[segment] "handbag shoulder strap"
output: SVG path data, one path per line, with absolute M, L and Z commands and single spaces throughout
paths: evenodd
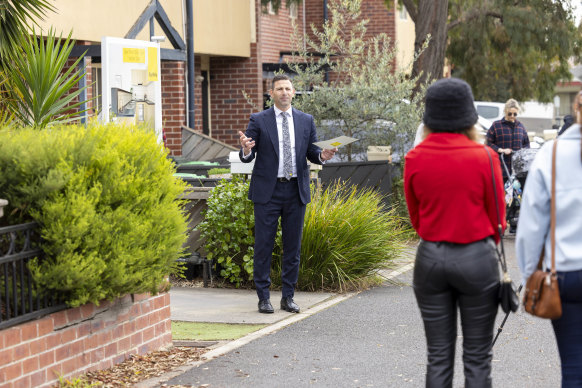
M 556 274 L 555 263 L 555 237 L 556 215 L 556 162 L 557 146 L 558 140 L 556 139 L 553 144 L 552 157 L 551 197 L 550 202 L 551 209 L 550 210 L 550 224 L 551 251 L 551 270 L 552 274 Z
M 502 227 L 499 206 L 499 202 L 497 194 L 497 189 L 494 170 L 493 166 L 493 162 L 488 146 L 484 145 L 484 148 L 488 156 L 491 170 L 493 187 L 494 196 L 496 208 L 497 218 L 497 226 L 500 239 L 501 254 L 497 251 L 500 263 L 504 272 L 507 272 L 507 268 L 504 249 Z

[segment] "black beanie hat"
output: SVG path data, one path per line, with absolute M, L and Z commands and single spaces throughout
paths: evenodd
M 443 78 L 433 83 L 427 90 L 425 100 L 425 109 L 423 121 L 426 126 L 435 132 L 457 132 L 472 127 L 478 120 L 478 115 L 474 103 L 474 99 L 470 85 L 458 78 Z

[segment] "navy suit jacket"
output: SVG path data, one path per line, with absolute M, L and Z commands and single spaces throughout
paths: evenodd
M 251 154 L 246 160 L 243 156 L 243 149 L 239 150 L 239 156 L 242 162 L 247 163 L 255 159 L 248 196 L 254 203 L 266 203 L 271 199 L 276 183 L 279 164 L 279 143 L 275 112 L 273 106 L 271 108 L 251 115 L 245 135 L 255 141 L 255 145 L 251 150 Z M 321 164 L 319 157 L 321 149 L 313 144 L 317 139 L 315 124 L 312 116 L 296 109 L 292 108 L 295 138 L 296 165 L 297 171 L 297 180 L 301 202 L 305 204 L 310 203 L 310 176 L 306 159 L 315 164 Z

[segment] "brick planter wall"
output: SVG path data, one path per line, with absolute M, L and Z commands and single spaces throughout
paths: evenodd
M 100 306 L 89 304 L 55 313 L 42 318 L 0 331 L 0 388 L 41 387 L 49 387 L 58 382 L 59 376 L 74 377 L 89 371 L 106 369 L 123 361 L 133 354 L 143 354 L 171 346 L 170 296 L 168 292 L 153 296 L 149 294 L 128 295 L 111 302 L 103 301 Z

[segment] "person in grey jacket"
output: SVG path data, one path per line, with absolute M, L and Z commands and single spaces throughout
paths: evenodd
M 562 387 L 582 387 L 582 225 L 582 129 L 580 125 L 580 114 L 578 114 L 578 123 L 571 126 L 559 137 L 557 147 L 556 170 L 556 196 L 555 259 L 563 313 L 561 318 L 552 321 L 561 361 L 562 375 Z M 518 262 L 524 284 L 529 277 L 536 269 L 541 251 L 545 248 L 544 264 L 547 269 L 551 267 L 550 212 L 552 149 L 553 141 L 549 141 L 539 150 L 529 172 L 522 201 L 516 237 L 516 247 Z

